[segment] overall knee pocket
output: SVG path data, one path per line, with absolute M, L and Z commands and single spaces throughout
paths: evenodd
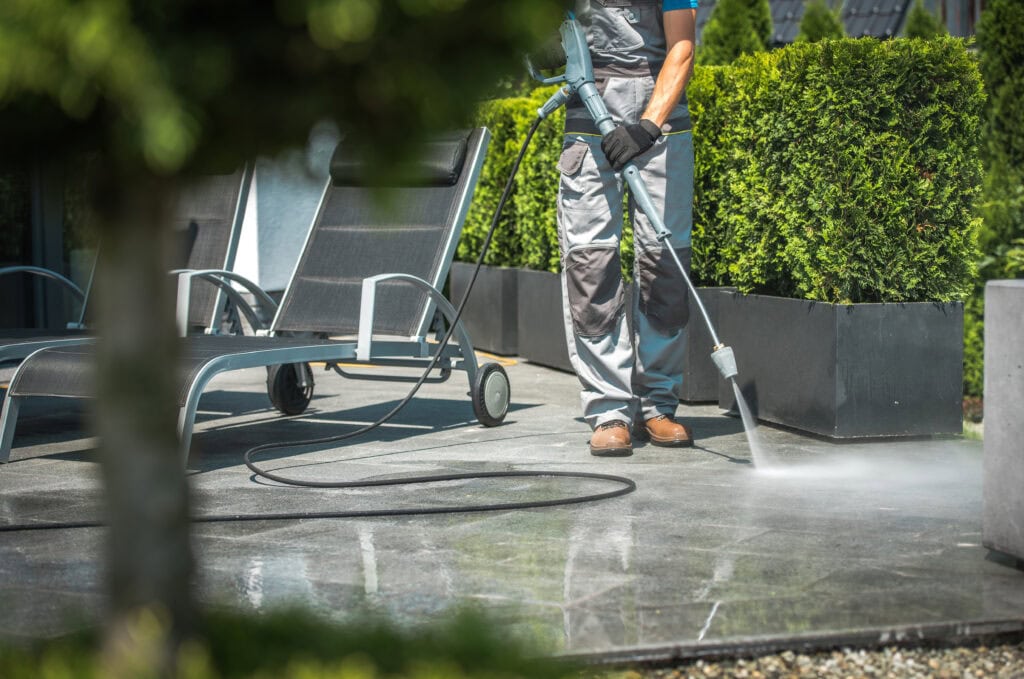
M 689 317 L 688 288 L 679 269 L 668 250 L 669 245 L 649 250 L 640 250 L 637 254 L 637 274 L 640 297 L 639 303 L 641 311 L 656 329 L 666 334 L 673 333 L 685 327 Z M 676 248 L 676 253 L 688 273 L 690 269 L 691 251 L 690 247 Z
M 619 249 L 616 243 L 608 245 L 579 247 L 571 249 L 566 255 L 565 270 L 569 308 L 575 332 L 581 336 L 594 337 L 608 334 L 613 331 L 624 306 L 624 293 L 621 274 Z

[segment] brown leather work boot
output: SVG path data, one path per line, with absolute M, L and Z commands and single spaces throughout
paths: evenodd
M 590 451 L 593 456 L 628 456 L 632 454 L 632 448 L 629 428 L 626 423 L 620 420 L 615 420 L 598 425 L 595 429 L 590 440 Z
M 645 421 L 644 432 L 653 445 L 668 447 L 688 447 L 693 446 L 693 439 L 692 430 L 687 426 L 675 421 L 672 417 L 663 414 Z

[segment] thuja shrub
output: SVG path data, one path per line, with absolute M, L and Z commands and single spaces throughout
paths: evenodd
M 688 89 L 695 147 L 694 278 L 704 285 L 734 285 L 745 291 L 842 303 L 962 300 L 971 288 L 977 256 L 977 220 L 972 216 L 982 177 L 978 153 L 979 116 L 983 98 L 977 67 L 961 41 L 949 37 L 933 40 L 844 40 L 796 44 L 780 50 L 743 57 L 730 66 L 697 67 Z M 555 216 L 563 118 L 560 114 L 542 124 L 524 160 L 495 247 L 490 263 L 558 271 L 558 246 Z M 460 252 L 462 259 L 472 259 L 525 132 L 552 88 L 539 88 L 528 97 L 485 103 L 478 120 L 492 129 L 494 140 Z
M 476 123 L 489 129 L 492 136 L 481 173 L 465 223 L 457 251 L 457 259 L 471 262 L 476 260 L 482 246 L 519 147 L 517 140 L 525 131 L 523 125 L 527 99 L 519 97 L 486 101 L 479 109 L 476 118 Z M 522 248 L 515 230 L 516 220 L 511 204 L 503 211 L 484 263 L 496 266 L 517 266 L 521 259 Z
M 841 303 L 961 300 L 970 290 L 976 256 L 977 223 L 972 215 L 981 180 L 978 146 L 979 115 L 983 98 L 977 67 L 960 40 L 945 38 L 931 41 L 846 40 L 796 44 L 775 52 L 744 57 L 721 73 L 708 75 L 716 84 L 690 92 L 696 117 L 695 137 L 698 153 L 714 153 L 717 159 L 697 169 L 712 174 L 699 177 L 699 218 L 701 233 L 710 239 L 703 265 L 718 283 L 736 284 L 741 290 Z M 723 146 L 709 152 L 708 143 Z M 713 101 L 698 101 L 706 93 Z
M 771 215 L 782 206 L 771 200 L 767 165 L 774 161 L 763 145 L 767 138 L 761 130 L 772 122 L 772 108 L 762 105 L 764 99 L 773 96 L 777 85 L 777 73 L 769 66 L 775 62 L 774 53 L 760 53 L 741 60 L 738 65 L 719 67 L 697 67 L 689 87 L 688 95 L 693 127 L 695 158 L 693 246 L 693 271 L 695 280 L 705 285 L 732 285 L 749 277 L 758 281 L 757 285 L 747 285 L 747 290 L 773 288 L 768 260 L 781 248 L 778 215 Z M 743 275 L 735 276 L 733 271 L 743 271 Z
M 556 201 L 558 182 L 557 163 L 561 149 L 564 111 L 560 109 L 538 128 L 518 170 L 512 190 L 498 223 L 485 263 L 491 265 L 558 271 L 559 261 L 556 219 Z M 476 260 L 514 163 L 538 110 L 554 91 L 555 87 L 543 87 L 531 92 L 528 96 L 487 101 L 479 107 L 475 124 L 487 127 L 493 136 L 457 251 L 458 260 L 471 262 Z
M 522 257 L 519 265 L 525 268 L 556 272 L 560 270 L 560 259 L 557 229 L 557 196 L 559 180 L 558 161 L 562 150 L 565 115 L 564 107 L 540 124 L 527 151 L 517 177 L 519 189 L 516 194 L 514 204 L 517 235 L 522 247 Z M 558 88 L 549 86 L 536 89 L 526 100 L 526 124 L 515 142 L 516 150 L 522 143 L 528 126 L 536 117 L 537 111 Z

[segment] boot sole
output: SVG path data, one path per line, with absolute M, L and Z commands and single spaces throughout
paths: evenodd
M 659 439 L 654 437 L 645 429 L 635 430 L 633 434 L 635 439 L 642 442 L 648 442 L 655 446 L 664 447 L 693 447 L 695 443 L 693 439 L 679 441 L 674 439 Z
M 604 448 L 596 449 L 590 446 L 590 451 L 591 455 L 601 457 L 624 457 L 631 456 L 633 451 L 631 447 L 625 448 Z
M 649 436 L 648 440 L 652 445 L 662 447 L 676 447 L 680 448 L 687 447 L 693 447 L 694 443 L 693 439 L 687 440 L 683 440 L 681 441 L 672 439 L 666 440 L 660 440 Z

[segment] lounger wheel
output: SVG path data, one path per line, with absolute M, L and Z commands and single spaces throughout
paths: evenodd
M 312 397 L 314 389 L 314 381 L 312 371 L 308 363 L 281 364 L 267 367 L 267 389 L 268 395 L 274 407 L 286 415 L 298 415 L 305 411 Z M 301 371 L 304 378 L 300 384 L 299 371 Z
M 487 427 L 497 426 L 503 421 L 507 413 L 510 400 L 510 385 L 506 372 L 498 363 L 487 363 L 478 370 L 471 388 L 471 396 L 474 413 L 481 424 Z

